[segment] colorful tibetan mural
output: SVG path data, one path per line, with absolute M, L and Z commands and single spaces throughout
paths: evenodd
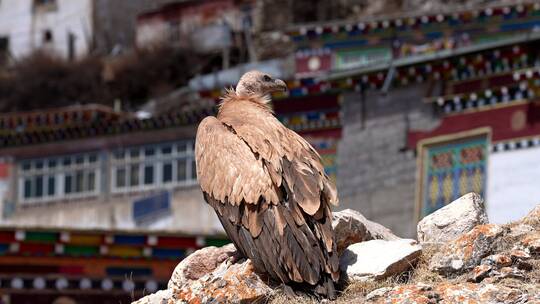
M 486 180 L 487 156 L 489 152 L 489 129 L 485 128 L 470 132 L 434 138 L 419 143 L 419 168 L 420 172 L 418 205 L 419 219 L 429 214 L 467 193 L 475 192 L 485 196 Z

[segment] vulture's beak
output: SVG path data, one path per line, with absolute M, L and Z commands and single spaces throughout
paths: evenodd
M 287 86 L 285 82 L 283 80 L 279 79 L 275 79 L 275 84 L 278 89 L 284 92 L 288 91 L 287 90 Z

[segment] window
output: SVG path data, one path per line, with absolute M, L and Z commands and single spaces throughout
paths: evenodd
M 53 11 L 57 9 L 57 1 L 55 0 L 34 0 L 33 3 L 33 7 L 35 11 Z
M 43 42 L 44 44 L 49 43 L 53 41 L 53 35 L 52 31 L 48 29 L 43 32 Z
M 67 40 L 68 48 L 68 58 L 71 62 L 72 61 L 75 59 L 76 55 L 76 49 L 75 45 L 76 41 L 76 37 L 71 31 L 70 33 L 69 31 Z
M 87 197 L 99 194 L 99 175 L 100 162 L 97 153 L 88 153 L 51 158 L 24 160 L 19 163 L 19 200 L 23 203 L 32 203 L 52 200 Z
M 8 58 L 9 50 L 9 38 L 7 37 L 0 37 L 0 65 L 2 65 L 6 63 Z
M 118 150 L 113 152 L 111 179 L 112 183 L 111 188 L 114 193 L 146 190 L 167 187 L 174 187 L 186 185 L 192 185 L 196 183 L 193 141 L 182 141 L 173 143 L 135 147 Z

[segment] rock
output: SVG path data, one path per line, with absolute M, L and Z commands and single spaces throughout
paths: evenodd
M 471 271 L 471 276 L 468 281 L 475 282 L 479 282 L 483 280 L 484 278 L 488 277 L 493 268 L 491 265 L 484 264 L 477 266 Z
M 525 279 L 525 272 L 522 270 L 512 267 L 504 267 L 497 271 L 494 271 L 494 274 L 497 279 L 511 278 L 518 279 Z
M 381 287 L 383 288 L 376 289 L 369 293 L 365 296 L 365 300 L 368 301 L 372 300 L 385 296 L 388 292 L 392 290 L 392 288 L 388 287 Z
M 540 227 L 540 204 L 539 204 L 524 217 L 522 218 L 521 222 L 525 224 L 537 227 Z
M 494 266 L 498 268 L 504 267 L 512 265 L 512 258 L 509 256 L 505 254 L 495 254 L 493 255 L 487 256 L 487 257 L 481 260 L 481 264 L 487 265 Z
M 186 284 L 186 282 L 197 280 L 203 276 L 215 270 L 219 265 L 230 257 L 236 254 L 236 250 L 233 244 L 229 244 L 221 247 L 216 247 L 212 246 L 201 249 L 194 252 L 179 263 L 174 270 L 171 278 L 168 283 L 168 289 L 174 290 L 177 288 Z
M 168 301 L 171 297 L 171 291 L 167 289 L 168 290 L 161 290 L 153 294 L 148 295 L 132 303 L 133 304 L 167 304 Z
M 272 290 L 254 271 L 253 265 L 250 260 L 243 260 L 243 261 L 231 264 L 230 261 L 223 262 L 212 272 L 201 277 L 197 280 L 187 282 L 181 286 L 177 286 L 173 292 L 172 298 L 179 303 L 250 303 L 255 302 L 271 294 Z
M 513 260 L 526 260 L 531 258 L 530 254 L 527 251 L 519 249 L 512 249 L 509 254 Z
M 403 285 L 397 286 L 385 294 L 385 298 L 378 297 L 373 301 L 369 303 L 469 303 L 524 303 L 528 300 L 528 295 L 518 289 L 490 284 L 460 283 L 454 283 L 444 282 L 427 289 L 425 284 L 409 285 Z
M 521 241 L 521 245 L 527 249 L 532 255 L 540 254 L 540 232 L 536 232 L 525 236 Z
M 233 243 L 219 248 L 215 247 L 207 247 L 195 252 L 182 261 L 175 269 L 167 288 L 172 292 L 172 299 L 180 303 L 230 303 L 251 302 L 263 297 L 271 292 L 271 288 L 265 284 L 255 272 L 250 260 L 244 260 L 235 262 L 237 253 Z
M 510 227 L 510 229 L 509 236 L 517 238 L 523 237 L 522 236 L 530 233 L 531 232 L 535 231 L 535 228 L 529 225 L 521 223 L 516 224 L 518 225 L 514 225 Z
M 222 247 L 207 247 L 194 252 L 177 265 L 169 282 L 167 290 L 162 290 L 138 300 L 136 304 L 166 304 L 203 303 L 250 303 L 268 295 L 272 292 L 271 288 L 256 274 L 250 260 L 235 261 L 238 257 L 234 245 L 230 244 Z
M 410 268 L 415 262 L 421 253 L 422 248 L 415 240 L 405 239 L 391 241 L 379 240 L 373 240 L 354 244 L 349 246 L 344 252 L 340 260 L 340 268 L 349 280 L 374 280 L 381 279 L 398 274 Z
M 494 242 L 497 238 L 503 234 L 505 230 L 501 226 L 491 224 L 477 226 L 467 233 L 454 240 L 444 245 L 432 258 L 429 266 L 430 270 L 443 274 L 459 273 L 468 270 L 472 269 L 480 263 L 482 259 L 491 253 Z
M 484 202 L 480 195 L 473 193 L 468 193 L 444 207 L 425 217 L 418 223 L 417 228 L 418 239 L 420 243 L 429 242 L 445 242 L 453 240 L 463 234 L 468 232 L 476 226 L 488 223 L 488 218 L 485 209 Z
M 338 212 L 333 212 L 333 219 L 332 224 L 334 232 L 336 236 L 337 249 L 340 256 L 345 248 L 352 244 L 365 241 L 377 239 L 386 240 L 398 240 L 400 238 L 393 234 L 391 230 L 379 224 L 366 219 L 362 214 L 354 210 L 348 209 Z

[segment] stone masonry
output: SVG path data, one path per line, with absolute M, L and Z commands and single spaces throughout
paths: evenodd
M 430 105 L 423 103 L 422 96 L 426 96 L 427 85 L 411 85 L 404 88 L 394 88 L 385 96 L 379 91 L 371 91 L 366 94 L 365 115 L 362 116 L 361 93 L 344 95 L 342 106 L 343 136 L 338 149 L 338 188 L 340 199 L 340 209 L 350 208 L 361 211 L 367 217 L 388 227 L 400 237 L 414 237 L 416 224 L 415 213 L 416 158 L 413 151 L 405 149 L 406 145 L 407 125 L 410 130 L 429 130 L 437 125 L 437 119 Z

